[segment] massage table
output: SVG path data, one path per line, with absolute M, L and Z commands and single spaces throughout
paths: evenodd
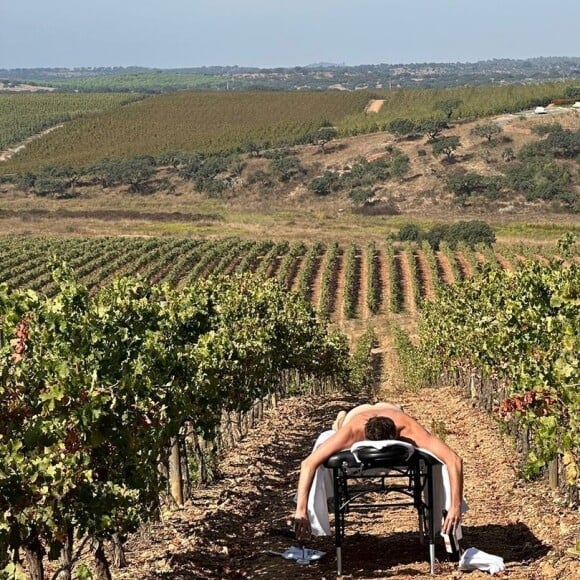
M 430 574 L 434 575 L 435 552 L 436 518 L 441 519 L 442 515 L 434 513 L 433 480 L 433 466 L 442 464 L 430 454 L 417 449 L 409 450 L 408 446 L 395 444 L 379 449 L 371 447 L 359 447 L 354 454 L 350 449 L 333 454 L 327 459 L 323 466 L 331 470 L 334 490 L 334 517 L 337 570 L 338 577 L 342 575 L 342 545 L 345 533 L 346 521 L 346 514 L 352 511 L 368 511 L 413 506 L 418 514 L 420 541 L 422 545 L 428 538 L 429 550 Z M 378 493 L 383 501 L 379 502 L 370 502 L 363 497 L 370 493 Z

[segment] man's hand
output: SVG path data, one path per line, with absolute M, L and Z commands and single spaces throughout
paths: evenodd
M 445 517 L 443 523 L 441 532 L 449 535 L 454 533 L 456 528 L 460 524 L 461 520 L 461 507 L 455 509 L 451 508 Z
M 312 534 L 311 529 L 310 523 L 307 517 L 294 517 L 294 530 L 296 538 L 301 541 L 305 541 L 310 539 Z

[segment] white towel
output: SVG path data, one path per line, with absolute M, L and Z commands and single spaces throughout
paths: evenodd
M 459 564 L 459 569 L 463 571 L 470 571 L 475 570 L 486 571 L 492 574 L 494 574 L 505 570 L 504 562 L 502 558 L 497 556 L 492 555 L 473 547 L 471 547 L 462 554 Z
M 316 470 L 310 490 L 307 505 L 307 510 L 313 536 L 325 536 L 330 535 L 330 527 L 328 509 L 328 500 L 334 496 L 334 491 L 332 474 L 331 470 L 321 465 Z M 333 429 L 320 434 L 313 447 L 315 449 L 330 437 L 336 433 Z

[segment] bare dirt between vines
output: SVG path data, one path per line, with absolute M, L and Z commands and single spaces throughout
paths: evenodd
M 307 454 L 316 435 L 329 426 L 337 411 L 361 402 L 363 397 L 335 395 L 295 398 L 282 401 L 246 439 L 223 459 L 221 479 L 214 484 L 197 490 L 185 508 L 165 515 L 165 519 L 129 539 L 127 546 L 129 568 L 113 571 L 114 578 L 123 579 L 259 578 L 304 579 L 332 578 L 336 577 L 333 538 L 315 538 L 306 546 L 327 552 L 318 563 L 303 567 L 269 554 L 267 550 L 280 551 L 297 544 L 291 532 L 292 500 L 301 459 Z M 503 439 L 494 423 L 455 388 L 431 388 L 415 393 L 391 390 L 382 394 L 383 399 L 397 400 L 406 410 L 429 428 L 435 425 L 444 432 L 447 442 L 465 458 L 465 495 L 470 508 L 464 519 L 464 547 L 473 546 L 504 558 L 509 578 L 580 578 L 580 563 L 566 552 L 578 530 L 578 515 L 561 504 L 545 482 L 523 483 L 515 475 L 516 453 L 508 440 Z M 415 511 L 407 509 L 348 515 L 343 552 L 345 574 L 353 578 L 429 578 L 426 546 L 420 546 Z M 457 578 L 465 575 L 452 563 L 445 561 L 445 552 L 438 545 L 437 578 Z M 468 578 L 488 578 L 488 573 L 474 572 Z

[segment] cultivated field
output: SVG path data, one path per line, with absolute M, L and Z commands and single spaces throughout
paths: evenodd
M 442 89 L 380 91 L 270 92 L 212 93 L 182 92 L 146 98 L 138 95 L 80 94 L 0 94 L 0 136 L 0 150 L 66 120 L 83 117 L 36 141 L 5 164 L 0 165 L 0 173 L 22 172 L 48 165 L 72 165 L 78 167 L 108 156 L 158 155 L 163 152 L 172 151 L 215 153 L 232 151 L 251 141 L 273 145 L 293 143 L 303 138 L 306 133 L 328 123 L 334 124 L 342 136 L 362 134 L 384 130 L 392 120 L 404 118 L 417 121 L 439 117 L 438 103 L 460 101 L 453 119 L 473 119 L 530 108 L 539 103 L 546 104 L 564 93 L 568 83 L 546 83 L 538 85 Z M 383 106 L 376 113 L 366 114 L 365 109 L 371 99 L 384 100 Z M 126 108 L 127 102 L 144 99 Z
M 312 243 L 299 241 L 254 241 L 240 238 L 202 239 L 134 237 L 50 238 L 0 237 L 0 280 L 13 288 L 30 289 L 50 295 L 56 287 L 51 275 L 51 264 L 66 263 L 79 281 L 94 292 L 114 279 L 124 276 L 140 276 L 152 283 L 164 282 L 180 287 L 209 276 L 251 272 L 278 279 L 289 289 L 299 293 L 310 301 L 324 317 L 341 325 L 357 320 L 371 321 L 375 316 L 399 314 L 415 318 L 422 301 L 433 299 L 438 288 L 473 276 L 483 267 L 511 270 L 527 259 L 545 261 L 556 255 L 555 245 L 505 245 L 492 249 L 483 245 L 474 250 L 464 245 L 455 250 L 443 243 L 440 250 L 434 252 L 428 244 L 394 244 L 390 242 L 347 243 L 332 241 Z

